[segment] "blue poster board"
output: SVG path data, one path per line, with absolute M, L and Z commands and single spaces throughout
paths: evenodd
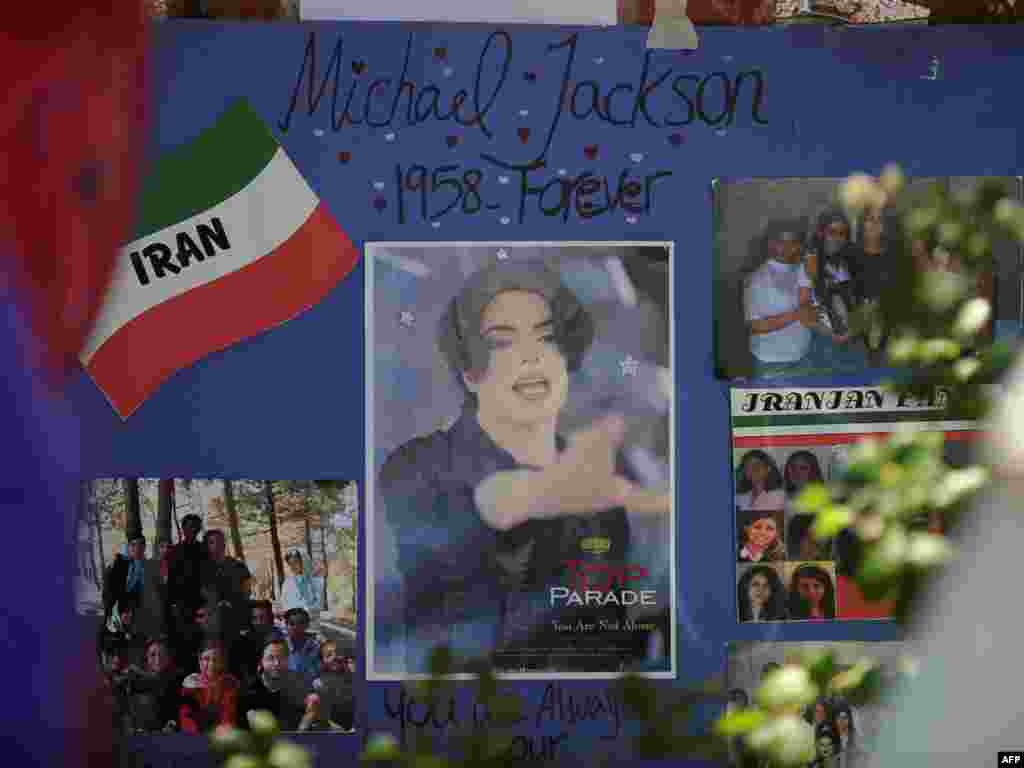
M 677 685 L 694 683 L 723 673 L 728 640 L 893 640 L 898 628 L 885 622 L 740 626 L 736 621 L 728 384 L 716 378 L 714 364 L 712 179 L 720 178 L 841 176 L 899 161 L 912 176 L 1015 176 L 1022 171 L 1018 77 L 1024 58 L 1017 28 L 864 28 L 705 29 L 696 52 L 644 52 L 645 31 L 423 24 L 228 25 L 174 21 L 154 29 L 152 159 L 191 141 L 241 98 L 247 99 L 357 250 L 372 241 L 673 241 L 674 289 L 677 560 Z M 361 262 L 314 307 L 281 325 L 204 357 L 171 377 L 125 420 L 117 414 L 91 379 L 79 374 L 68 392 L 82 425 L 85 477 L 364 478 L 364 268 Z M 518 683 L 530 719 L 521 748 L 524 759 L 550 748 L 564 761 L 583 760 L 591 738 L 622 734 L 607 707 L 590 718 L 571 718 L 546 707 L 552 696 L 601 697 L 607 682 Z M 373 682 L 359 691 L 361 732 L 412 728 L 396 682 Z M 323 737 L 315 745 L 326 766 L 355 753 L 351 737 L 339 737 L 337 750 Z M 171 765 L 174 740 L 155 741 L 145 762 Z M 805 382 L 809 385 L 868 383 L 864 376 Z

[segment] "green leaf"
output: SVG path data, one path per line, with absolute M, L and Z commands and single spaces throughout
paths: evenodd
M 375 733 L 370 736 L 367 742 L 366 747 L 360 759 L 368 762 L 386 761 L 398 760 L 401 754 L 396 740 L 393 735 L 386 733 Z
M 818 654 L 817 657 L 810 660 L 809 671 L 812 680 L 820 690 L 827 690 L 835 674 L 836 667 L 834 656 L 831 652 Z
M 715 723 L 715 731 L 720 737 L 729 738 L 747 733 L 763 724 L 767 717 L 766 713 L 756 708 L 748 708 L 727 713 Z
M 831 501 L 831 493 L 826 485 L 819 483 L 812 483 L 805 487 L 797 497 L 795 501 L 795 505 L 798 511 L 810 514 L 815 513 Z
M 813 530 L 814 535 L 819 541 L 833 538 L 841 531 L 851 525 L 855 519 L 853 511 L 848 506 L 838 505 L 831 505 L 818 512 L 814 523 Z

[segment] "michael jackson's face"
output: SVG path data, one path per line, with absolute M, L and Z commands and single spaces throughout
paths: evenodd
M 489 366 L 481 376 L 465 375 L 466 386 L 478 397 L 480 413 L 490 421 L 523 426 L 555 421 L 566 400 L 568 391 L 568 377 L 566 361 L 556 342 L 551 313 L 546 301 L 539 295 L 523 291 L 507 291 L 496 296 L 484 311 L 481 323 L 481 334 L 490 349 Z

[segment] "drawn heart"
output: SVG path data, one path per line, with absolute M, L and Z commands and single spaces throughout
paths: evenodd
M 453 148 L 457 146 L 459 142 L 459 137 L 456 135 L 450 135 L 446 137 L 446 143 L 449 148 Z
M 522 143 L 526 144 L 529 140 L 531 131 L 529 127 L 520 127 L 517 131 L 519 137 Z
M 351 152 L 347 151 L 340 151 L 337 156 L 339 161 L 343 164 L 349 163 L 352 157 Z
M 592 160 L 597 156 L 598 150 L 598 146 L 592 144 L 584 147 L 584 154 L 587 159 Z
M 384 182 L 380 181 L 375 181 L 372 185 L 376 191 L 382 191 L 385 186 Z
M 643 153 L 633 153 L 629 156 L 631 161 L 635 163 L 639 163 L 643 161 L 644 157 Z
M 387 206 L 387 200 L 382 196 L 377 196 L 373 202 L 373 206 L 378 212 L 382 212 Z
M 510 180 L 508 176 L 504 175 L 502 175 L 498 177 L 498 182 L 503 185 L 508 184 Z
M 669 143 L 674 147 L 679 147 L 685 140 L 683 134 L 679 133 L 672 133 L 668 138 Z
M 510 223 L 511 219 L 507 216 L 503 216 L 500 220 L 500 224 L 506 225 Z
M 366 69 L 366 62 L 357 60 L 352 62 L 352 70 L 355 75 L 358 76 L 362 75 Z
M 447 58 L 447 51 L 446 47 L 434 47 L 433 54 L 435 59 L 443 61 Z
M 536 82 L 537 78 L 537 74 L 531 71 L 526 71 L 523 76 L 526 81 L 530 83 Z

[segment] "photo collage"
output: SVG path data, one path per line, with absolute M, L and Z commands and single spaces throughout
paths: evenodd
M 966 465 L 971 443 L 980 435 L 974 422 L 945 421 L 941 402 L 912 401 L 876 387 L 771 389 L 732 389 L 735 540 L 737 617 L 740 622 L 787 622 L 890 618 L 893 608 L 891 601 L 867 601 L 854 581 L 861 560 L 858 540 L 851 531 L 841 531 L 834 539 L 820 540 L 813 533 L 814 517 L 799 510 L 795 502 L 807 484 L 833 482 L 842 476 L 851 447 L 863 438 L 884 437 L 899 427 L 942 431 L 946 434 L 945 459 L 951 466 Z M 942 533 L 942 520 L 934 518 L 919 521 L 922 528 Z

